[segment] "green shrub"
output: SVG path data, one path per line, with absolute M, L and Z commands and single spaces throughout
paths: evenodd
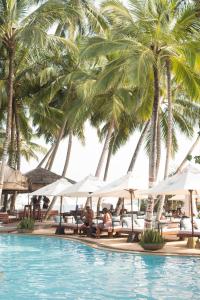
M 142 245 L 143 244 L 164 244 L 164 239 L 158 231 L 151 229 L 147 229 L 149 230 L 146 230 L 143 234 L 141 238 L 140 244 Z
M 26 218 L 22 219 L 18 225 L 19 230 L 20 229 L 24 229 L 33 230 L 34 228 L 34 219 L 30 218 Z

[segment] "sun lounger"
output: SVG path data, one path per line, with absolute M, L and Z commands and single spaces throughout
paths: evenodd
M 144 219 L 140 219 L 136 220 L 134 218 L 133 231 L 132 231 L 132 226 L 131 217 L 126 217 L 121 220 L 122 221 L 116 219 L 116 217 L 113 217 L 112 227 L 108 228 L 105 228 L 101 229 L 101 232 L 107 232 L 109 237 L 117 236 L 121 236 L 121 234 L 126 234 L 128 235 L 132 233 L 133 232 L 133 235 L 135 235 L 134 241 L 138 241 L 140 238 L 141 233 L 144 231 Z
M 181 220 L 180 225 L 181 230 L 177 233 L 177 236 L 182 239 L 184 238 L 193 237 L 200 237 L 200 219 L 195 218 L 193 219 L 194 225 L 194 231 L 192 235 L 192 227 L 191 220 L 190 218 L 186 218 Z
M 12 221 L 16 221 L 16 216 L 10 215 L 6 212 L 0 212 L 0 222 L 2 222 L 6 224 L 12 222 Z
M 200 238 L 200 231 L 198 231 L 194 230 L 194 232 L 192 235 L 192 231 L 189 231 L 181 230 L 177 233 L 177 237 L 181 238 L 182 239 L 192 237 L 196 237 Z

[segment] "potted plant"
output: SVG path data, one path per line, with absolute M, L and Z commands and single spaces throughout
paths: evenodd
M 164 244 L 165 244 L 164 239 L 158 231 L 151 229 L 149 229 L 143 232 L 141 239 L 140 244 L 143 248 L 143 249 L 148 250 L 158 250 L 163 248 Z
M 18 225 L 18 232 L 23 233 L 31 233 L 33 231 L 34 227 L 34 219 L 30 218 L 26 218 L 22 219 Z

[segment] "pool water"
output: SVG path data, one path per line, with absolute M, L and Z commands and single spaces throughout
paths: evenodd
M 132 299 L 182 299 L 200 299 L 200 259 L 187 257 L 170 257 L 117 253 L 109 251 L 97 250 L 80 243 L 56 238 L 29 236 L 5 235 L 0 235 L 0 299 L 3 300 L 26 300 L 65 299 L 92 300 L 117 299 L 121 300 Z

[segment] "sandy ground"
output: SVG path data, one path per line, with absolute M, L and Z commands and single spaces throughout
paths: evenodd
M 97 248 L 104 248 L 117 251 L 136 252 L 150 253 L 144 250 L 137 242 L 132 243 L 127 243 L 127 237 L 113 238 L 108 238 L 107 236 L 103 236 L 99 239 L 91 238 L 86 237 L 72 234 L 59 235 L 55 235 L 55 228 L 41 229 L 34 230 L 33 234 L 38 235 L 47 235 L 59 237 L 67 239 L 71 239 L 79 241 L 87 244 L 93 247 Z M 195 249 L 187 248 L 187 241 L 172 240 L 168 242 L 167 241 L 163 249 L 155 251 L 151 251 L 151 254 L 172 255 L 200 255 L 200 249 Z
M 55 235 L 55 228 L 52 228 L 49 223 L 44 224 L 40 222 L 36 224 L 36 228 L 32 234 L 35 235 L 42 235 L 74 240 L 87 244 L 95 248 L 103 248 L 109 250 L 128 252 L 136 252 L 150 253 L 144 250 L 137 242 L 132 243 L 127 243 L 127 237 L 109 238 L 108 239 L 107 235 L 103 236 L 99 239 L 93 238 L 72 234 L 72 232 L 68 231 L 63 235 Z M 171 255 L 194 255 L 200 256 L 200 249 L 187 248 L 187 240 L 183 241 L 179 241 L 176 236 L 171 235 L 166 237 L 167 241 L 163 249 L 155 251 L 151 251 L 150 254 Z M 0 233 L 7 233 L 18 234 L 17 229 L 17 223 L 12 223 L 0 228 Z

